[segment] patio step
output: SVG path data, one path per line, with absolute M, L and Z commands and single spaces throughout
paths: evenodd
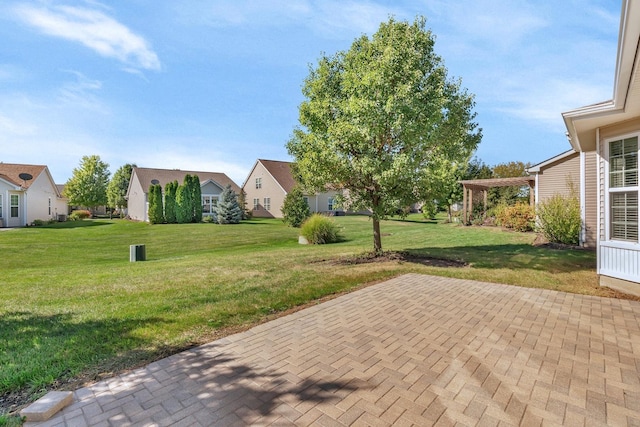
M 58 391 L 51 391 L 27 407 L 20 411 L 20 415 L 26 418 L 26 422 L 37 422 L 47 420 L 56 413 L 68 405 L 73 402 L 73 393 L 69 391 L 64 392 Z

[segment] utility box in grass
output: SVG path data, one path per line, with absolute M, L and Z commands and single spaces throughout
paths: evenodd
M 137 245 L 130 245 L 130 262 L 145 261 L 146 259 L 146 250 L 145 245 L 141 244 Z

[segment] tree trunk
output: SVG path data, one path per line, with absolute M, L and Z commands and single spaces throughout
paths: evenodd
M 373 225 L 374 247 L 374 251 L 375 255 L 381 255 L 382 253 L 381 237 L 380 228 L 380 223 L 379 219 L 375 216 L 373 216 Z

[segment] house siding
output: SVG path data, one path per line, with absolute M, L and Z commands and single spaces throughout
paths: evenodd
M 147 198 L 146 191 L 142 188 L 139 180 L 136 175 L 135 170 L 131 178 L 130 187 L 128 191 L 128 214 L 131 219 L 143 221 L 147 221 Z
M 579 153 L 575 153 L 569 157 L 558 161 L 552 164 L 547 166 L 540 171 L 538 175 L 538 202 L 543 202 L 557 194 L 564 195 L 569 195 L 571 190 L 569 185 L 573 185 L 575 191 L 579 192 L 580 172 L 580 162 Z
M 27 207 L 27 215 L 26 220 L 27 224 L 31 224 L 35 219 L 46 220 L 53 218 L 57 218 L 57 213 L 65 215 L 67 212 L 66 203 L 58 198 L 57 191 L 46 172 L 44 170 L 39 176 L 35 177 L 33 182 L 27 191 L 26 199 Z M 49 212 L 49 199 L 51 202 L 51 212 Z
M 243 188 L 246 195 L 247 209 L 251 210 L 254 217 L 282 218 L 282 214 L 281 210 L 286 196 L 284 189 L 279 185 L 273 177 L 266 169 L 262 163 L 258 162 L 247 179 Z M 265 209 L 264 202 L 265 197 L 270 199 L 270 210 Z M 259 199 L 259 209 L 253 210 L 253 199 Z M 256 188 L 256 178 L 261 179 L 261 188 Z

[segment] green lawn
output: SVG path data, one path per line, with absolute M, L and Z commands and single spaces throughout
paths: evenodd
M 383 249 L 465 261 L 471 266 L 460 268 L 429 267 L 418 263 L 392 261 L 353 265 L 331 262 L 336 259 L 361 254 L 372 249 L 371 222 L 365 217 L 336 217 L 346 241 L 322 246 L 305 246 L 297 244 L 297 230 L 285 227 L 279 220 L 254 220 L 227 226 L 213 224 L 153 225 L 116 220 L 74 222 L 0 232 L 0 263 L 2 298 L 0 302 L 0 397 L 24 392 L 33 399 L 49 388 L 61 387 L 77 378 L 94 379 L 151 361 L 264 319 L 285 310 L 330 295 L 407 272 L 415 272 L 599 295 L 612 295 L 596 285 L 595 253 L 579 250 L 555 250 L 533 247 L 534 235 L 502 231 L 496 228 L 463 227 L 423 220 L 418 215 L 407 221 L 383 221 Z M 147 262 L 129 263 L 130 244 L 146 244 Z

